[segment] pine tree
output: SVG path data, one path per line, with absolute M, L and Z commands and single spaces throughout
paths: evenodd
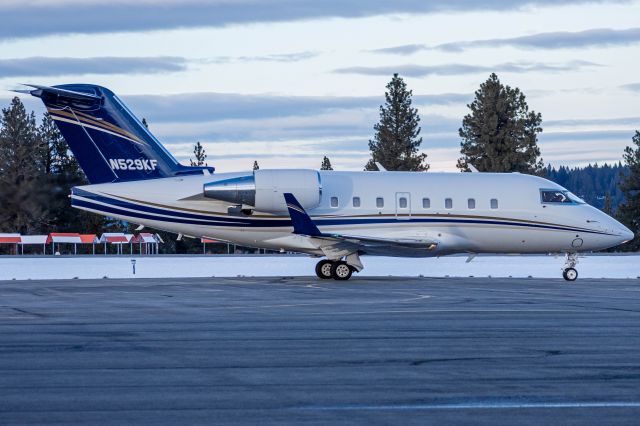
M 257 161 L 258 160 L 254 161 L 253 168 L 254 172 L 256 170 L 259 170 L 259 165 Z
M 427 154 L 418 152 L 423 139 L 419 136 L 421 129 L 419 125 L 420 120 L 417 109 L 412 107 L 412 91 L 407 89 L 406 82 L 395 73 L 393 77 L 386 87 L 385 98 L 385 105 L 380 105 L 380 121 L 374 127 L 375 132 L 374 139 L 368 142 L 372 157 L 365 166 L 365 170 L 377 170 L 376 162 L 380 163 L 388 170 L 417 171 L 427 171 L 430 165 L 426 163 Z
M 28 114 L 19 98 L 15 97 L 8 108 L 3 108 L 0 122 L 0 230 L 27 234 L 44 230 L 50 193 L 50 189 L 45 179 L 45 171 L 47 162 L 46 153 L 38 136 L 34 113 Z
M 605 195 L 602 211 L 606 213 L 606 214 L 611 215 L 613 211 L 611 194 L 608 191 Z
M 629 174 L 624 176 L 620 184 L 620 188 L 625 196 L 625 200 L 620 206 L 618 210 L 618 218 L 622 222 L 631 230 L 635 233 L 635 238 L 630 242 L 620 247 L 624 251 L 636 251 L 640 250 L 640 132 L 636 131 L 632 139 L 633 146 L 626 146 L 623 157 L 624 161 L 629 168 Z
M 195 162 L 194 160 L 190 160 L 191 166 L 207 166 L 207 163 L 205 161 L 207 156 L 204 149 L 200 143 L 199 141 L 194 145 L 194 149 L 193 151 L 195 159 Z
M 41 123 L 37 131 L 42 144 L 46 150 L 46 163 L 45 172 L 48 174 L 66 174 L 80 180 L 86 180 L 82 171 L 75 157 L 71 154 L 67 143 L 58 129 L 49 113 L 45 113 Z
M 68 196 L 72 187 L 87 184 L 88 182 L 76 159 L 71 153 L 66 142 L 49 114 L 45 113 L 41 123 L 37 131 L 39 140 L 46 150 L 47 166 L 45 172 L 50 191 L 47 203 L 48 211 L 46 218 L 47 229 L 53 232 L 92 232 L 97 230 L 97 233 L 105 232 L 110 225 L 110 220 L 104 217 L 71 208 Z
M 480 172 L 518 172 L 536 174 L 542 174 L 543 164 L 537 144 L 537 136 L 542 130 L 542 115 L 529 109 L 525 96 L 519 89 L 503 85 L 494 72 L 475 93 L 475 100 L 467 107 L 472 111 L 463 120 L 459 135 L 462 139 L 461 146 L 462 157 L 458 160 L 458 168 L 468 171 L 468 164 L 475 166 Z
M 329 159 L 327 156 L 324 156 L 323 160 L 321 164 L 320 170 L 333 170 L 333 168 Z

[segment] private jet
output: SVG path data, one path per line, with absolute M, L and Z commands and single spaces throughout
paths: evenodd
M 541 177 L 515 173 L 448 173 L 377 171 L 322 171 L 307 169 L 265 169 L 233 173 L 216 173 L 213 167 L 191 167 L 180 164 L 113 92 L 102 86 L 83 84 L 53 86 L 29 85 L 24 91 L 42 100 L 91 184 L 72 188 L 71 205 L 76 208 L 125 221 L 186 236 L 210 238 L 262 249 L 299 252 L 322 258 L 314 270 L 320 279 L 346 280 L 363 269 L 362 255 L 424 258 L 464 253 L 471 259 L 479 253 L 520 254 L 543 253 L 563 254 L 567 257 L 561 271 L 565 280 L 574 281 L 579 276 L 576 267 L 579 253 L 606 249 L 631 240 L 635 234 L 613 218 L 586 203 L 566 189 Z

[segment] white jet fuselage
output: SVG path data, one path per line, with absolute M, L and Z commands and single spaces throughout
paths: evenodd
M 521 174 L 463 173 L 365 172 L 318 171 L 321 190 L 318 206 L 306 211 L 322 233 L 360 236 L 393 241 L 410 239 L 435 242 L 432 250 L 417 250 L 395 246 L 370 248 L 361 254 L 418 257 L 463 253 L 567 253 L 600 250 L 617 245 L 634 237 L 628 229 L 601 211 L 583 202 L 561 203 L 546 203 L 541 198 L 541 189 L 567 191 L 558 185 L 540 177 Z M 205 174 L 74 187 L 71 204 L 75 207 L 138 224 L 190 236 L 211 238 L 259 248 L 302 252 L 322 256 L 322 251 L 312 238 L 292 233 L 291 220 L 286 210 L 275 212 L 252 210 L 248 216 L 227 202 L 203 197 L 203 185 L 249 175 L 245 173 Z M 285 189 L 273 187 L 273 192 L 278 198 Z

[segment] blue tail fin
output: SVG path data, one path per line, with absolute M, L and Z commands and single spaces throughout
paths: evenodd
M 177 161 L 144 126 L 114 93 L 107 89 L 96 85 L 76 84 L 50 87 L 44 86 L 28 85 L 35 89 L 28 92 L 42 100 L 91 184 L 100 183 L 141 180 L 174 176 L 186 174 L 201 173 L 203 169 L 214 171 L 209 167 L 189 167 L 181 165 Z

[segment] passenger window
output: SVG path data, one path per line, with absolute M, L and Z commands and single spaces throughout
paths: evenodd
M 452 209 L 453 205 L 452 200 L 451 198 L 446 198 L 445 201 L 445 208 L 448 209 Z
M 430 199 L 428 198 L 423 198 L 422 201 L 422 207 L 425 209 L 429 209 L 430 207 Z
M 491 209 L 498 209 L 498 200 L 496 199 L 491 199 L 490 201 L 490 205 Z
M 338 207 L 338 197 L 331 197 L 331 207 Z
M 475 199 L 471 198 L 469 198 L 468 201 L 468 209 L 474 209 L 476 208 L 476 204 Z
M 352 203 L 353 201 L 353 207 L 360 207 L 361 203 L 360 202 L 360 198 L 358 197 L 353 197 Z
M 384 199 L 382 197 L 378 197 L 377 199 L 376 197 L 376 207 L 379 208 L 383 208 L 384 206 Z
M 399 207 L 402 208 L 407 208 L 407 198 L 403 197 L 402 197 L 400 198 L 399 199 Z

